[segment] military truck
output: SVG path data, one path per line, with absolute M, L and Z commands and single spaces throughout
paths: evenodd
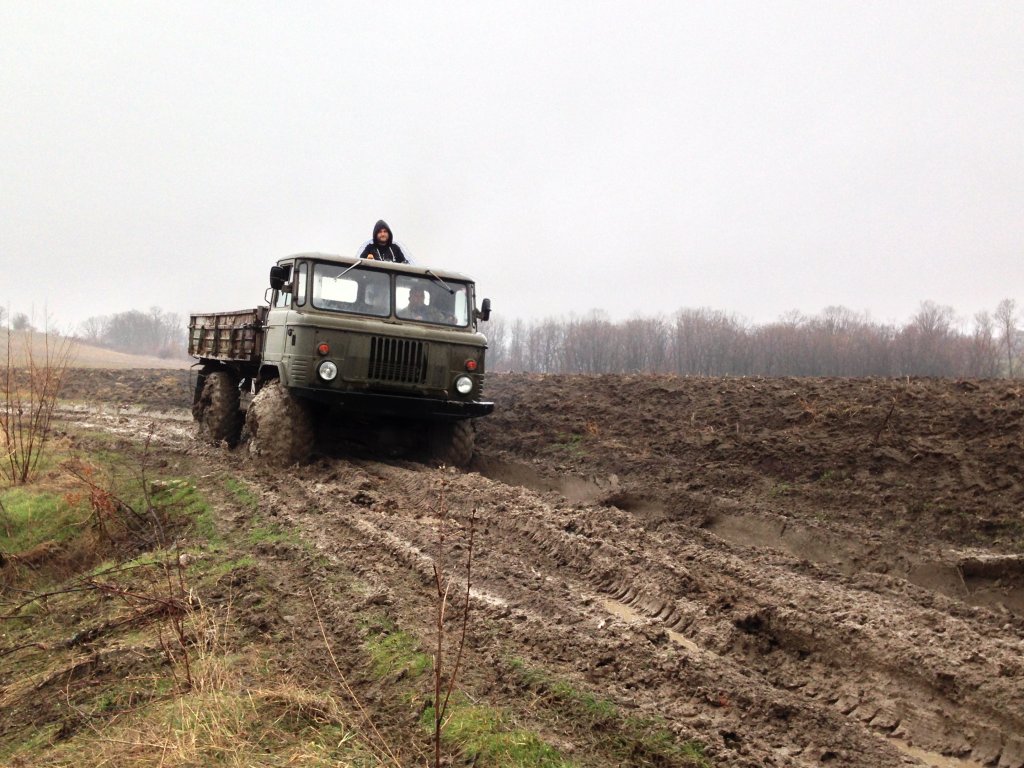
M 483 399 L 486 341 L 477 324 L 490 318 L 490 299 L 483 299 L 477 308 L 475 283 L 469 277 L 452 271 L 317 253 L 304 253 L 282 258 L 271 268 L 264 306 L 238 311 L 189 315 L 189 354 L 198 359 L 192 411 L 202 436 L 214 443 L 238 444 L 244 426 L 249 432 L 249 450 L 271 465 L 289 465 L 307 459 L 313 447 L 315 430 L 324 441 L 367 431 L 394 436 L 402 449 L 419 442 L 434 460 L 461 467 L 470 462 L 474 447 L 473 419 L 492 413 L 493 403 Z M 252 396 L 245 412 L 241 405 Z

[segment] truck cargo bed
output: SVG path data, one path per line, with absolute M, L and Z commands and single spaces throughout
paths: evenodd
M 199 358 L 232 361 L 258 362 L 262 347 L 263 325 L 268 311 L 266 307 L 238 311 L 198 314 L 190 314 L 189 333 L 189 355 Z

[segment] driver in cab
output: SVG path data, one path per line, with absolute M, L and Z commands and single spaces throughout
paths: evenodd
M 443 313 L 436 308 L 425 303 L 425 291 L 421 288 L 413 287 L 409 293 L 409 301 L 403 312 L 406 317 L 416 320 L 431 322 L 443 322 L 444 318 Z

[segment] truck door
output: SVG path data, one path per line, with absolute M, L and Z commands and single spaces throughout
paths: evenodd
M 288 320 L 288 316 L 291 311 L 293 288 L 293 263 L 279 264 L 289 270 L 289 274 L 284 287 L 273 292 L 271 299 L 271 305 L 265 321 L 265 336 L 263 360 L 264 364 L 275 365 L 281 363 L 286 352 Z M 282 368 L 282 377 L 287 377 L 286 371 Z

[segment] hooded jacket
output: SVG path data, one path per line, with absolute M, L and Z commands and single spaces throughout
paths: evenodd
M 359 258 L 371 258 L 382 261 L 401 263 L 410 263 L 401 248 L 394 240 L 393 233 L 385 221 L 379 220 L 375 225 L 369 242 L 363 248 Z M 385 229 L 388 233 L 388 245 L 382 245 L 376 240 L 377 232 L 381 229 Z

